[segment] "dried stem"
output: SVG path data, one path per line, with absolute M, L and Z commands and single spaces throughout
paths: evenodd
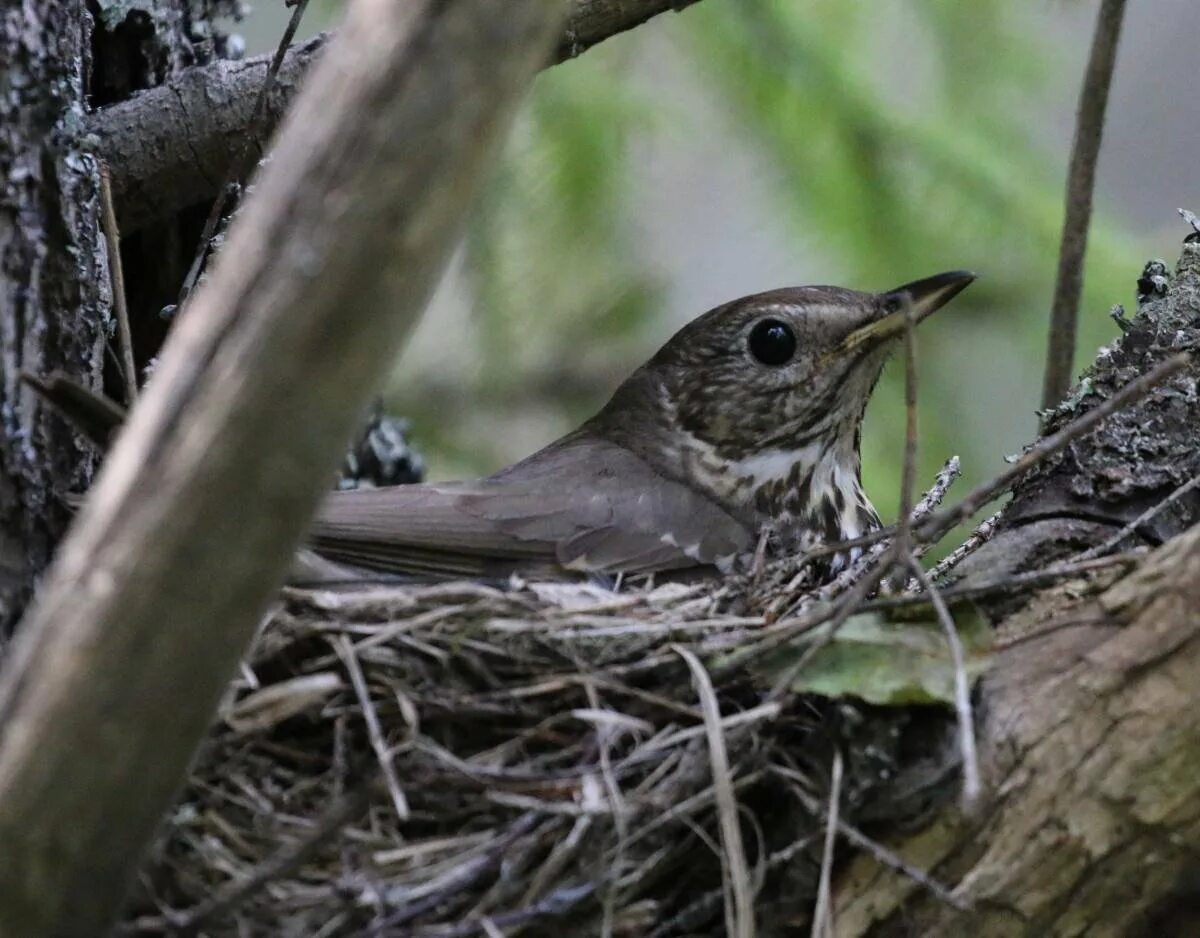
M 970 681 L 966 668 L 965 655 L 956 625 L 940 592 L 930 579 L 917 558 L 910 553 L 907 559 L 912 573 L 928 596 L 944 630 L 951 653 L 954 671 L 954 699 L 959 731 L 959 742 L 963 768 L 963 781 L 962 800 L 965 813 L 972 813 L 978 806 L 982 790 L 982 785 L 971 700 Z
M 711 679 L 696 654 L 681 646 L 676 646 L 676 651 L 689 666 L 699 697 L 704 719 L 721 832 L 722 858 L 733 897 L 732 921 L 735 927 L 729 938 L 753 938 L 756 932 L 753 889 L 743 843 L 736 799 L 728 758 L 719 706 Z
M 1064 397 L 1071 383 L 1075 350 L 1078 312 L 1082 290 L 1083 272 L 1092 207 L 1096 167 L 1102 138 L 1107 104 L 1125 8 L 1125 0 L 1101 0 L 1091 50 L 1079 102 L 1075 132 L 1068 172 L 1065 211 L 1056 284 L 1052 307 L 1042 401 L 1043 409 L 1051 409 Z
M 132 406 L 136 399 L 138 390 L 137 374 L 133 350 L 133 343 L 126 296 L 118 226 L 112 197 L 111 178 L 108 165 L 100 161 L 101 223 L 105 240 L 111 282 L 113 309 L 117 325 L 120 368 L 125 384 L 127 406 Z
M 911 528 L 911 519 L 918 447 L 917 396 L 917 377 L 915 323 L 912 305 L 909 301 L 905 306 L 904 350 L 905 378 L 904 392 L 905 396 L 906 432 L 902 466 L 896 540 L 902 550 L 908 550 Z
M 817 899 L 812 919 L 811 938 L 836 938 L 832 907 L 832 872 L 835 844 L 840 825 L 839 812 L 843 771 L 843 759 L 840 751 L 835 751 L 832 764 L 830 789 L 821 867 Z
M 409 806 L 399 782 L 379 717 L 371 700 L 365 678 L 355 650 L 349 639 L 344 635 L 337 638 L 333 646 L 348 672 L 367 727 L 369 739 L 385 779 L 394 810 L 401 821 L 409 818 Z

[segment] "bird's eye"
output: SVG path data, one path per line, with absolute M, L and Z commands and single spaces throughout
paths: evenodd
M 775 319 L 766 319 L 757 323 L 750 332 L 748 343 L 750 351 L 754 358 L 765 365 L 776 366 L 784 365 L 791 360 L 795 353 L 797 344 L 794 332 L 788 324 Z

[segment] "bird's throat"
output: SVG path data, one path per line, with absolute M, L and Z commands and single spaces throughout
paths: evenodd
M 737 460 L 721 461 L 704 457 L 693 449 L 689 467 L 692 478 L 735 514 L 746 519 L 756 528 L 770 527 L 786 547 L 800 549 L 857 538 L 879 527 L 880 519 L 862 487 L 858 452 L 853 440 L 836 438 L 816 441 L 796 450 L 774 449 L 758 452 Z

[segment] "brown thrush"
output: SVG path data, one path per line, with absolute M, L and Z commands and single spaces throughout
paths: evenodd
M 751 556 L 764 529 L 785 547 L 799 549 L 858 537 L 879 526 L 879 517 L 861 486 L 859 445 L 863 412 L 893 341 L 903 334 L 907 315 L 919 321 L 949 301 L 975 278 L 970 272 L 954 270 L 877 295 L 826 286 L 787 288 L 745 297 L 715 308 L 684 327 L 618 388 L 609 402 L 580 428 L 516 464 L 481 480 L 335 492 L 323 504 L 311 536 L 318 554 L 351 567 L 423 577 L 565 576 L 571 572 L 636 574 L 690 569 L 729 572 Z

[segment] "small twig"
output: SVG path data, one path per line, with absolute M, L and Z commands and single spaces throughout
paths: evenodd
M 982 791 L 981 775 L 979 765 L 969 679 L 966 668 L 965 653 L 954 621 L 940 592 L 930 579 L 917 558 L 910 553 L 907 559 L 913 574 L 928 596 L 946 635 L 947 643 L 950 649 L 954 670 L 954 700 L 959 732 L 959 742 L 963 768 L 962 804 L 965 813 L 972 813 L 978 806 Z
M 400 785 L 382 728 L 353 645 L 345 635 L 338 635 L 332 642 L 336 652 L 343 662 L 348 672 L 362 711 L 370 742 L 380 766 L 397 816 L 402 821 L 409 819 L 409 809 L 407 800 Z
M 843 760 L 840 750 L 834 753 L 822 860 L 816 904 L 814 910 L 810 935 L 814 938 L 836 938 L 833 918 L 831 894 L 832 870 L 836 839 L 839 828 L 839 811 L 843 770 Z
M 133 342 L 128 311 L 120 249 L 120 238 L 112 196 L 110 171 L 106 163 L 100 160 L 101 225 L 105 239 L 113 300 L 113 310 L 116 319 L 122 376 L 125 384 L 127 406 L 131 407 L 136 399 L 138 391 L 137 375 L 133 349 Z
M 373 787 L 368 780 L 361 783 L 348 795 L 339 799 L 317 821 L 313 829 L 300 839 L 280 849 L 245 876 L 216 890 L 211 897 L 193 908 L 169 917 L 163 924 L 174 933 L 192 933 L 205 924 L 229 914 L 262 889 L 268 883 L 286 876 L 295 871 L 347 824 L 367 808 Z M 147 923 L 139 923 L 140 928 Z
M 1115 566 L 1130 566 L 1141 560 L 1140 553 L 1131 552 L 1123 554 L 1097 558 L 1081 562 L 1066 562 L 1039 570 L 1034 570 L 977 583 L 938 588 L 943 600 L 975 599 L 1011 592 L 1018 589 L 1046 585 L 1065 578 Z M 921 592 L 877 598 L 863 604 L 861 611 L 875 611 L 922 606 L 929 603 L 929 597 Z
M 1126 538 L 1137 533 L 1138 529 L 1185 495 L 1200 486 L 1200 474 L 1179 486 L 1164 499 L 1144 511 L 1132 521 L 1102 543 L 1084 551 L 1072 558 L 1075 562 L 1089 560 L 1105 554 Z
M 628 838 L 627 806 L 621 792 L 620 785 L 613 770 L 610 750 L 615 729 L 613 723 L 603 723 L 596 721 L 595 727 L 601 776 L 609 804 L 617 839 L 613 869 L 620 870 L 624 863 Z M 602 919 L 601 938 L 612 938 L 616 911 L 617 885 L 614 879 L 607 883 L 602 896 Z M 603 709 L 594 682 L 586 681 L 585 688 L 590 707 L 599 714 Z
M 1084 260 L 1087 246 L 1097 162 L 1102 138 L 1107 104 L 1123 20 L 1125 0 L 1102 0 L 1080 97 L 1067 181 L 1065 209 L 1056 284 L 1052 307 L 1042 402 L 1043 409 L 1051 409 L 1066 395 L 1071 383 L 1076 342 L 1078 312 L 1082 290 Z
M 956 896 L 945 886 L 935 880 L 923 870 L 909 863 L 902 857 L 848 823 L 839 820 L 838 830 L 851 844 L 871 854 L 878 863 L 904 876 L 927 890 L 939 901 L 959 911 L 968 911 L 972 908 L 968 902 Z
M 936 582 L 966 557 L 992 538 L 1002 513 L 996 512 L 977 526 L 975 530 L 966 540 L 940 561 L 929 571 L 929 578 Z M 916 589 L 915 580 L 910 582 L 908 589 Z
M 970 911 L 971 905 L 953 894 L 949 888 L 931 877 L 926 871 L 909 863 L 902 857 L 863 833 L 858 828 L 839 818 L 837 826 L 839 833 L 854 846 L 867 852 L 880 864 L 907 878 L 926 889 L 939 901 L 959 911 Z M 803 789 L 807 782 L 795 769 L 775 763 L 771 770 L 793 783 L 792 792 L 815 818 L 820 806 L 818 800 Z
M 910 540 L 918 442 L 917 409 L 917 381 L 915 321 L 911 302 L 905 302 L 904 352 L 905 374 L 904 392 L 905 396 L 906 430 L 902 466 L 896 540 L 899 550 L 907 551 Z
M 1089 432 L 1114 413 L 1142 397 L 1165 379 L 1173 375 L 1191 362 L 1188 353 L 1179 353 L 1163 361 L 1154 368 L 1129 382 L 1105 400 L 1058 431 L 1041 439 L 1011 465 L 991 480 L 975 488 L 956 505 L 932 515 L 916 527 L 914 534 L 919 540 L 927 542 L 934 540 L 973 515 L 986 504 L 1007 490 L 1031 469 Z
M 722 846 L 721 861 L 729 879 L 733 897 L 733 917 L 735 930 L 729 938 L 753 938 L 756 932 L 754 915 L 753 890 L 741 835 L 737 803 L 726 749 L 719 704 L 709 675 L 695 654 L 682 646 L 676 646 L 675 650 L 686 663 L 691 671 L 704 716 L 713 783 L 718 809 Z
M 309 0 L 298 0 L 293 7 L 291 16 L 269 65 L 256 101 L 254 114 L 240 154 L 232 160 L 214 200 L 200 237 L 196 254 L 181 287 L 178 302 L 180 309 L 193 289 L 201 271 L 211 243 L 229 202 L 230 190 L 234 182 L 247 176 L 253 165 L 250 159 L 254 144 L 258 144 L 266 123 L 269 98 L 284 58 L 293 40 Z
M 955 455 L 950 457 L 936 475 L 933 483 L 914 507 L 911 514 L 911 518 L 914 524 L 932 513 L 940 506 L 949 490 L 961 475 L 961 464 L 959 456 Z
M 898 517 L 890 557 L 894 561 L 900 561 L 912 551 L 912 510 L 918 448 L 916 345 L 915 336 L 915 322 L 911 303 L 905 303 L 904 353 L 905 373 L 904 391 L 906 420 L 905 425 L 905 441 L 902 464 Z M 890 572 L 880 581 L 883 592 L 891 592 L 898 584 L 892 580 Z M 902 571 L 896 577 L 903 577 Z

